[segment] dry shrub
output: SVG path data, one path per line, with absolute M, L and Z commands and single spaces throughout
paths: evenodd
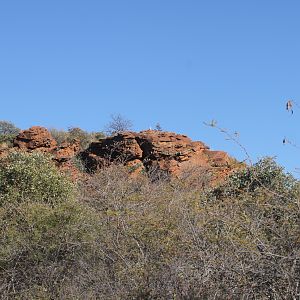
M 64 142 L 71 142 L 75 140 L 75 139 L 80 141 L 80 145 L 82 149 L 86 149 L 90 144 L 91 142 L 96 141 L 104 137 L 104 133 L 100 132 L 88 132 L 77 127 L 71 127 L 66 131 L 53 128 L 50 128 L 49 131 L 52 136 L 56 141 L 58 145 L 60 145 Z
M 95 237 L 94 231 L 98 227 L 93 212 L 75 200 L 75 189 L 70 180 L 58 171 L 50 157 L 38 152 L 33 153 L 13 152 L 0 160 L 0 294 L 2 299 L 49 299 L 58 298 L 62 286 L 67 278 L 78 272 L 80 259 L 89 257 L 92 252 L 92 248 Z
M 80 184 L 78 200 L 71 205 L 61 202 L 51 209 L 43 204 L 26 203 L 27 207 L 18 206 L 19 213 L 13 212 L 7 217 L 7 209 L 1 212 L 1 246 L 1 255 L 7 258 L 0 260 L 1 272 L 0 286 L 2 294 L 8 298 L 37 299 L 295 299 L 299 296 L 300 266 L 300 245 L 299 241 L 300 205 L 298 182 L 285 174 L 273 162 L 267 161 L 248 169 L 237 172 L 224 184 L 209 191 L 202 191 L 198 186 L 186 185 L 179 180 L 152 179 L 146 176 L 131 178 L 127 168 L 121 165 L 113 165 L 97 172 Z
M 297 297 L 299 290 L 300 269 L 299 264 L 299 203 L 298 182 L 287 175 L 269 159 L 248 170 L 248 180 L 245 176 L 245 170 L 240 170 L 221 187 L 224 191 L 238 189 L 240 193 L 218 193 L 219 187 L 200 195 L 199 187 L 185 186 L 179 181 L 154 181 L 146 178 L 134 179 L 129 177 L 125 167 L 114 166 L 102 171 L 93 177 L 86 188 L 93 190 L 93 194 L 85 191 L 86 201 L 95 208 L 102 221 L 102 229 L 105 233 L 101 248 L 111 259 L 109 267 L 101 283 L 96 283 L 95 288 L 106 299 L 271 299 L 290 299 Z M 109 281 L 111 290 L 103 289 L 101 285 L 107 286 Z M 250 191 L 248 181 L 252 183 Z

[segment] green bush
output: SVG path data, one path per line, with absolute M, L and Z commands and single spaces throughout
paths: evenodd
M 0 144 L 6 143 L 4 144 L 7 144 L 10 148 L 13 144 L 13 142 L 16 136 L 17 135 L 11 134 L 4 134 L 0 135 Z
M 69 134 L 65 130 L 61 130 L 53 128 L 50 128 L 49 131 L 51 135 L 56 141 L 58 145 L 61 145 L 63 142 L 68 141 Z
M 104 256 L 89 271 L 88 275 L 84 275 L 86 286 L 77 281 L 76 289 L 78 294 L 90 292 L 91 298 L 120 299 L 296 299 L 299 292 L 300 270 L 299 266 L 300 252 L 299 240 L 300 224 L 298 181 L 283 172 L 282 168 L 268 158 L 246 170 L 238 172 L 225 183 L 209 192 L 204 191 L 199 199 L 199 189 L 183 185 L 175 181 L 158 180 L 154 181 L 146 177 L 136 179 L 130 178 L 123 167 L 113 166 L 93 175 L 81 188 L 83 195 L 82 200 L 95 210 L 101 224 L 101 234 L 98 239 L 98 244 Z M 74 284 L 68 288 L 74 291 Z M 101 283 L 95 279 L 102 277 Z
M 60 295 L 65 281 L 74 277 L 80 269 L 80 260 L 88 261 L 93 249 L 94 242 L 97 237 L 97 224 L 95 214 L 75 199 L 75 187 L 65 175 L 61 174 L 52 162 L 51 157 L 38 152 L 31 153 L 19 152 L 12 152 L 9 156 L 0 160 L 0 279 L 0 299 L 58 299 L 67 298 L 67 295 Z
M 92 141 L 98 140 L 106 136 L 101 132 L 89 132 L 85 131 L 80 128 L 76 127 L 70 127 L 68 130 L 68 141 L 73 141 L 71 140 L 77 139 L 79 140 L 82 148 L 85 149 L 87 148 Z
M 8 121 L 2 121 L 4 120 L 0 121 L 0 135 L 17 135 L 20 131 L 20 129 L 15 126 L 12 122 Z
M 0 205 L 3 205 L 7 201 L 11 201 L 22 202 L 31 200 L 50 204 L 64 201 L 72 196 L 74 191 L 74 187 L 70 180 L 58 171 L 51 159 L 51 157 L 39 152 L 30 153 L 17 151 L 10 153 L 7 157 L 0 159 Z
M 89 261 L 89 257 L 93 252 L 93 245 L 96 238 L 95 231 L 97 227 L 92 212 L 88 210 L 77 202 L 69 200 L 65 202 L 57 204 L 52 207 L 45 203 L 37 202 L 24 202 L 14 206 L 8 205 L 0 207 L 0 290 L 2 295 L 9 299 L 66 299 L 67 295 L 60 295 L 65 281 L 78 275 L 81 261 Z
M 49 131 L 58 144 L 59 145 L 66 141 L 67 142 L 71 142 L 75 139 L 79 140 L 80 142 L 81 148 L 85 149 L 86 148 L 87 148 L 92 141 L 96 141 L 100 139 L 105 137 L 104 133 L 100 132 L 88 132 L 81 129 L 77 127 L 69 127 L 68 131 L 53 129 L 55 128 L 49 129 Z
M 270 157 L 267 157 L 262 159 L 252 166 L 247 167 L 236 171 L 236 172 L 229 176 L 225 183 L 212 191 L 216 195 L 228 195 L 226 196 L 234 195 L 236 196 L 242 193 L 259 193 L 263 191 L 283 196 L 296 192 L 299 185 L 298 181 L 290 174 L 284 173 L 284 168 L 280 166 Z
M 0 121 L 0 144 L 4 143 L 8 145 L 8 146 L 12 146 L 13 142 L 13 141 L 16 136 L 20 131 L 20 129 L 15 126 L 12 122 L 6 121 Z

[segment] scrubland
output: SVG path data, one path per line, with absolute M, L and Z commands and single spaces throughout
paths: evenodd
M 91 175 L 84 176 L 76 183 L 58 170 L 49 156 L 37 152 L 27 153 L 19 151 L 11 153 L 0 161 L 0 299 L 299 299 L 300 291 L 300 207 L 299 182 L 268 157 L 253 166 L 238 170 L 217 186 L 209 185 L 210 174 L 203 171 L 181 179 L 170 179 L 167 175 L 154 170 L 149 174 L 132 178 L 125 166 L 114 164 Z

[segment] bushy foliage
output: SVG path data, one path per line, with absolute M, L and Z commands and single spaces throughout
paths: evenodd
M 52 162 L 50 157 L 38 152 L 33 153 L 13 152 L 7 157 L 0 160 L 0 277 L 0 297 L 4 299 L 57 299 L 61 298 L 60 292 L 65 279 L 69 279 L 73 272 L 79 268 L 78 264 L 83 257 L 88 257 L 94 251 L 90 249 L 95 236 L 93 231 L 97 228 L 94 223 L 93 213 L 75 200 L 74 185 L 64 175 L 59 172 Z
M 241 170 L 221 186 L 226 193 L 217 193 L 220 187 L 216 187 L 211 191 L 202 193 L 199 202 L 199 189 L 184 185 L 179 181 L 167 181 L 135 180 L 128 177 L 125 169 L 107 169 L 94 176 L 85 188 L 89 190 L 85 195 L 84 200 L 95 209 L 102 220 L 102 229 L 105 234 L 102 243 L 104 253 L 112 255 L 110 264 L 102 278 L 106 278 L 102 283 L 94 286 L 94 291 L 100 291 L 109 299 L 118 298 L 133 299 L 261 299 L 292 298 L 299 294 L 298 284 L 300 277 L 300 247 L 299 243 L 300 223 L 298 182 L 288 175 L 269 158 L 248 169 L 255 170 L 261 186 L 249 190 L 247 181 L 252 182 L 254 177 L 244 177 L 248 170 Z M 103 288 L 106 282 L 114 282 L 113 294 Z
M 51 135 L 56 141 L 58 145 L 61 145 L 63 142 L 68 141 L 69 135 L 67 131 L 54 128 L 50 128 L 49 131 Z
M 68 130 L 68 140 L 71 141 L 75 139 L 79 140 L 82 148 L 85 149 L 90 144 L 93 139 L 93 135 L 85 131 L 78 127 L 70 127 Z
M 106 136 L 101 132 L 89 132 L 85 131 L 80 128 L 76 127 L 70 127 L 67 131 L 63 130 L 58 130 L 53 128 L 49 130 L 52 136 L 60 146 L 63 142 L 71 142 L 75 139 L 79 140 L 82 148 L 83 149 L 87 148 L 92 141 L 96 141 Z
M 224 184 L 217 188 L 212 191 L 216 194 L 231 195 L 238 195 L 242 193 L 261 193 L 261 191 L 265 191 L 271 193 L 279 195 L 283 197 L 288 196 L 286 195 L 296 191 L 298 186 L 298 182 L 292 175 L 285 173 L 283 167 L 277 165 L 275 161 L 271 157 L 267 157 L 262 159 L 252 166 L 243 168 L 238 170 L 230 176 Z
M 15 126 L 12 122 L 8 121 L 6 121 L 2 120 L 1 122 L 0 120 L 0 135 L 17 135 L 19 133 L 20 129 Z
M 89 257 L 93 253 L 92 246 L 95 236 L 94 232 L 97 227 L 93 225 L 93 214 L 77 202 L 69 200 L 52 206 L 36 200 L 12 205 L 7 204 L 0 208 L 0 294 L 7 299 L 62 299 L 60 292 L 63 288 L 65 280 L 69 280 L 80 268 L 80 261 Z
M 0 145 L 1 143 L 5 143 L 9 146 L 11 146 L 13 141 L 16 136 L 20 131 L 20 129 L 15 126 L 12 122 L 8 121 L 2 121 L 4 120 L 0 121 Z
M 11 202 L 14 201 L 21 202 L 38 200 L 36 201 L 52 204 L 57 202 L 61 202 L 70 197 L 73 192 L 73 184 L 58 171 L 51 159 L 51 157 L 39 152 L 30 153 L 17 151 L 16 152 L 12 152 L 6 157 L 0 159 L 0 205 L 3 205 L 7 201 Z
M 8 147 L 11 147 L 13 144 L 13 140 L 15 139 L 16 135 L 10 134 L 6 134 L 4 135 L 0 135 L 0 144 L 4 144 Z
M 173 180 L 160 178 L 153 180 L 146 176 L 132 178 L 125 166 L 113 165 L 84 179 L 78 186 L 79 193 L 77 199 L 70 197 L 56 201 L 45 201 L 36 194 L 32 194 L 31 201 L 15 202 L 5 201 L 0 209 L 0 294 L 9 299 L 297 299 L 299 294 L 300 270 L 300 209 L 300 199 L 297 181 L 288 175 L 269 158 L 254 166 L 237 172 L 223 184 L 208 191 L 196 185 L 197 181 L 190 185 L 183 182 L 186 178 Z

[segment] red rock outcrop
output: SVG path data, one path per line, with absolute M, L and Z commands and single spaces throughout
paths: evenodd
M 25 150 L 39 150 L 39 151 L 51 153 L 52 152 L 57 148 L 57 144 L 55 140 L 46 128 L 38 126 L 34 126 L 26 130 L 24 130 L 19 133 L 14 141 L 14 147 L 19 148 Z
M 15 139 L 13 144 L 15 149 L 19 149 L 25 151 L 40 151 L 44 153 L 49 153 L 53 155 L 53 159 L 56 163 L 59 168 L 71 174 L 74 179 L 78 176 L 78 172 L 77 168 L 73 165 L 72 160 L 80 151 L 80 141 L 76 140 L 69 142 L 64 142 L 59 146 L 48 130 L 46 128 L 38 126 L 34 126 L 26 130 L 20 132 Z
M 199 141 L 194 142 L 186 136 L 170 132 L 163 132 L 155 130 L 148 130 L 137 133 L 133 132 L 125 132 L 102 140 L 97 142 L 93 142 L 87 150 L 81 153 L 81 156 L 84 160 L 88 169 L 94 171 L 115 161 L 121 162 L 130 167 L 136 173 L 138 171 L 155 169 L 167 172 L 172 176 L 179 176 L 185 170 L 190 167 L 199 167 L 205 169 L 210 169 L 220 176 L 229 173 L 232 168 L 232 163 L 233 159 L 228 156 L 228 154 L 222 151 L 212 151 L 203 143 Z
M 79 152 L 81 148 L 80 147 L 80 141 L 76 139 L 71 142 L 63 142 L 61 145 L 57 147 L 54 153 L 54 159 L 60 169 L 65 172 L 70 174 L 69 175 L 75 180 L 80 177 L 80 175 L 78 169 L 74 164 L 73 160 Z
M 127 166 L 133 175 L 137 175 L 145 171 L 151 171 L 156 170 L 164 172 L 172 176 L 179 177 L 188 170 L 196 169 L 205 171 L 210 171 L 217 179 L 226 177 L 233 169 L 233 159 L 229 157 L 227 153 L 222 151 L 212 151 L 203 143 L 199 141 L 193 141 L 185 135 L 154 130 L 149 130 L 138 132 L 124 132 L 111 137 L 108 137 L 96 142 L 92 142 L 87 150 L 80 152 L 80 143 L 77 139 L 72 142 L 65 142 L 58 146 L 56 142 L 47 129 L 39 126 L 35 126 L 19 133 L 14 142 L 14 148 L 21 149 L 24 151 L 40 151 L 52 154 L 54 160 L 60 169 L 69 172 L 75 179 L 79 173 L 78 169 L 74 166 L 73 159 L 78 154 L 83 160 L 87 169 L 91 172 L 115 162 L 121 163 Z M 4 155 L 4 149 L 0 155 Z
M 80 141 L 76 139 L 74 141 L 70 142 L 64 142 L 59 146 L 55 149 L 55 160 L 61 163 L 64 162 L 71 160 L 74 157 L 78 154 L 81 148 L 80 147 Z

